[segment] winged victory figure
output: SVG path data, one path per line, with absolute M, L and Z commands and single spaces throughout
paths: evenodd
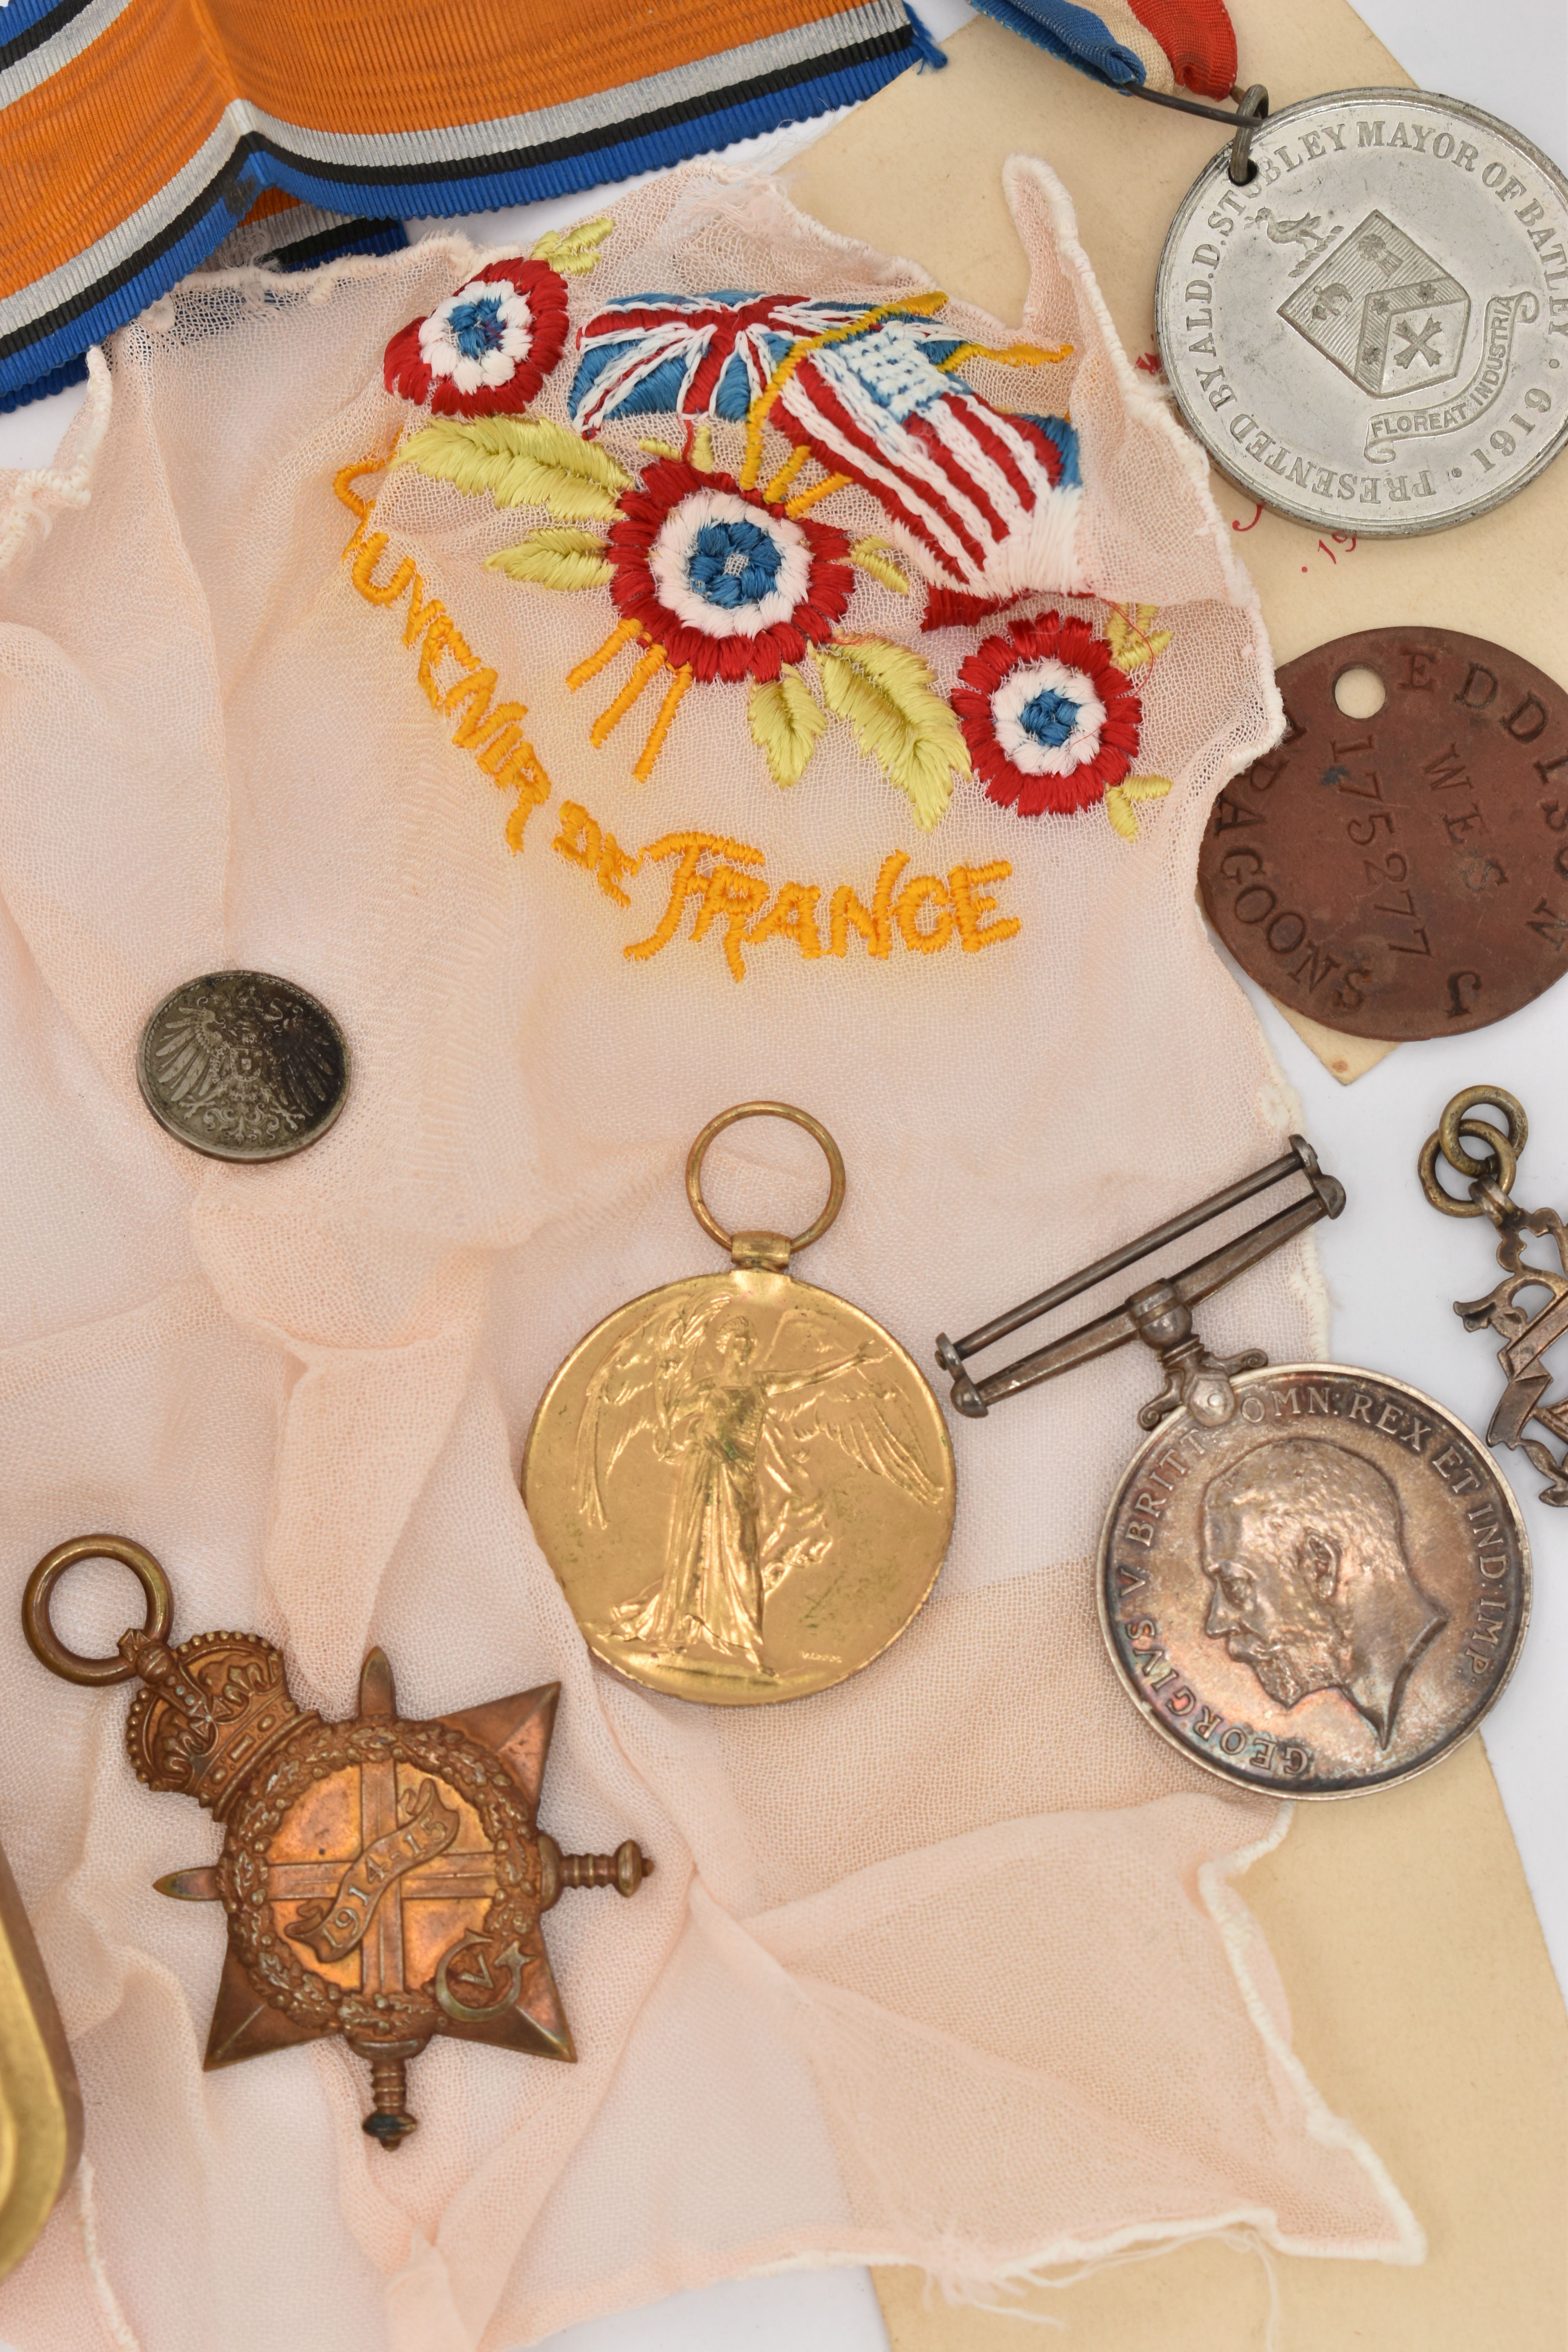
M 902 1396 L 877 1370 L 889 1351 L 874 1339 L 843 1354 L 823 1318 L 807 1309 L 787 1308 L 764 1344 L 731 1291 L 721 1291 L 689 1306 L 658 1306 L 631 1328 L 595 1372 L 586 1392 L 576 1444 L 577 1504 L 589 1526 L 607 1527 L 605 1487 L 626 1448 L 646 1435 L 657 1458 L 678 1472 L 662 1577 L 656 1588 L 612 1612 L 616 1630 L 664 1656 L 701 1650 L 766 1674 L 763 1650 L 764 1601 L 787 1572 L 823 1559 L 833 1541 L 807 1454 L 820 1439 L 865 1473 L 889 1481 L 923 1505 L 941 1500 L 921 1454 L 918 1433 Z

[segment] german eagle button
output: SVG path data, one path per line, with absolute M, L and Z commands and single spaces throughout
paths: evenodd
M 194 978 L 164 998 L 145 1024 L 138 1057 L 138 1080 L 153 1117 L 177 1139 L 207 1157 L 258 1162 L 289 1156 L 321 1139 L 336 1120 L 345 1098 L 349 1072 L 348 1046 L 334 1019 L 312 995 L 288 980 L 253 971 L 229 970 Z

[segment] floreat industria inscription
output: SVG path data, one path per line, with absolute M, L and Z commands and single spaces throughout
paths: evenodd
M 1162 360 L 1185 420 L 1222 470 L 1253 497 L 1317 529 L 1341 526 L 1363 537 L 1404 535 L 1445 527 L 1487 510 L 1531 480 L 1568 439 L 1568 181 L 1516 131 L 1453 100 L 1405 89 L 1336 92 L 1279 110 L 1252 142 L 1253 180 L 1233 185 L 1223 152 L 1195 182 L 1172 224 L 1161 265 L 1155 312 Z

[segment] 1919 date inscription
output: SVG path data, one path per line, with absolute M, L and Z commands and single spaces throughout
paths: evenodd
M 1289 728 L 1283 742 L 1227 787 L 1215 803 L 1200 856 L 1200 885 L 1209 919 L 1243 969 L 1285 1004 L 1342 1032 L 1391 1041 L 1448 1034 L 1485 1026 L 1531 1000 L 1568 969 L 1568 694 L 1531 664 L 1489 642 L 1449 630 L 1416 628 L 1365 631 L 1317 648 L 1279 671 Z M 1384 686 L 1384 705 L 1371 719 L 1347 719 L 1335 699 L 1338 681 L 1356 669 L 1371 670 Z
M 1373 89 L 1326 94 L 1274 111 L 1254 140 L 1249 184 L 1234 185 L 1223 149 L 1200 175 L 1175 213 L 1160 267 L 1155 328 L 1166 373 L 1184 419 L 1222 470 L 1249 495 L 1318 531 L 1343 525 L 1365 539 L 1439 530 L 1482 513 L 1527 484 L 1568 445 L 1568 178 L 1517 131 L 1461 102 L 1428 92 Z

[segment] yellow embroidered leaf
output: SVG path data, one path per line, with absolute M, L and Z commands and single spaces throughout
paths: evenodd
M 579 224 L 563 233 L 545 232 L 531 249 L 531 257 L 543 262 L 566 276 L 585 275 L 593 269 L 600 257 L 598 249 L 614 231 L 615 222 L 611 216 L 603 215 Z
M 566 521 L 607 518 L 632 478 L 602 448 L 547 419 L 495 416 L 465 420 L 437 419 L 415 434 L 397 450 L 393 466 L 411 465 L 435 478 L 451 481 L 468 496 L 489 495 L 498 508 L 536 504 Z
M 1105 629 L 1114 665 L 1129 675 L 1156 657 L 1172 643 L 1172 631 L 1152 632 L 1158 608 L 1154 605 L 1134 604 L 1128 606 L 1112 606 Z
M 710 425 L 705 416 L 699 420 L 693 431 L 689 462 L 696 470 L 705 472 L 713 471 L 715 467 Z
M 931 830 L 946 810 L 955 777 L 971 773 L 969 754 L 953 712 L 932 687 L 930 665 L 910 648 L 881 639 L 837 639 L 814 649 L 829 709 L 851 725 L 859 749 L 880 762 L 892 782 L 908 794 L 921 829 Z
M 1137 838 L 1138 829 L 1133 807 L 1138 802 L 1163 798 L 1173 789 L 1172 780 L 1154 776 L 1133 777 L 1109 788 L 1103 800 L 1106 814 L 1114 829 L 1123 837 L 1130 840 Z
M 875 537 L 867 537 L 856 541 L 848 551 L 850 562 L 897 593 L 908 596 L 910 584 L 905 573 L 892 559 L 892 551 L 887 542 Z
M 613 576 L 613 566 L 605 554 L 604 542 L 593 533 L 569 528 L 545 529 L 533 531 L 521 543 L 500 551 L 486 559 L 484 568 L 500 572 L 512 579 L 531 582 L 562 591 L 576 591 L 606 584 Z
M 783 788 L 799 781 L 828 719 L 796 672 L 785 667 L 776 682 L 754 686 L 749 700 L 748 719 L 752 739 L 766 754 L 774 781 Z

